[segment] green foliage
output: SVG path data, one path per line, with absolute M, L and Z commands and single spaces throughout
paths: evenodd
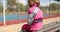
M 3 12 L 3 7 L 4 6 L 0 5 L 0 13 Z
M 52 3 L 51 3 L 49 7 L 49 9 L 53 11 L 56 10 L 60 10 L 60 4 Z
M 16 8 L 12 6 L 16 6 L 17 2 L 16 4 L 16 0 L 7 0 L 7 8 L 8 6 L 7 10 L 10 12 L 16 11 Z
M 20 8 L 17 8 L 21 11 L 25 11 L 25 6 L 22 4 L 20 2 L 18 7 Z
M 50 6 L 43 6 L 45 7 L 41 6 L 40 8 L 44 11 L 46 11 L 48 8 L 49 11 L 53 11 L 60 10 L 60 4 L 55 3 L 51 3 Z
M 25 11 L 28 11 L 29 5 L 26 5 L 25 7 Z
M 16 5 L 16 0 L 7 0 L 7 4 L 10 5 Z
M 19 11 L 24 12 L 26 12 L 28 9 L 28 5 L 25 6 L 22 4 L 20 2 L 18 6 L 19 8 L 18 7 Z
M 11 12 L 16 11 L 27 11 L 27 6 L 24 6 L 24 5 L 20 3 L 16 3 L 16 0 L 7 0 L 8 7 L 7 10 Z M 16 9 L 13 8 L 13 6 L 16 6 Z
M 42 11 L 46 11 L 48 7 L 48 6 L 43 7 L 42 5 L 40 8 Z

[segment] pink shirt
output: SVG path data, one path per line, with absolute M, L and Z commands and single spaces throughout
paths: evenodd
M 40 23 L 33 23 L 31 26 L 30 30 L 41 30 L 42 28 L 42 22 L 38 22 Z M 42 10 L 39 9 L 39 10 L 36 14 L 34 18 L 35 19 L 33 20 L 38 19 L 42 20 L 43 19 L 43 15 Z M 37 6 L 36 4 L 34 5 L 30 8 L 29 7 L 28 14 L 31 14 Z
M 43 19 L 43 15 L 42 10 L 38 9 L 40 10 L 37 12 L 35 17 L 33 18 L 36 19 L 41 19 L 42 20 Z M 29 7 L 28 14 L 32 13 L 37 6 L 36 4 L 34 5 L 30 8 Z

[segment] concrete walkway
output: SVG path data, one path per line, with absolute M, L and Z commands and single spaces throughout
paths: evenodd
M 22 25 L 26 24 L 26 21 L 25 23 L 15 24 L 14 25 L 2 26 L 0 28 L 0 32 L 17 32 L 21 30 Z M 43 25 L 45 25 L 56 21 L 60 21 L 60 17 L 56 17 L 56 18 L 44 19 L 43 21 Z

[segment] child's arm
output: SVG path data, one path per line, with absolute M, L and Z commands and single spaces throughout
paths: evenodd
M 34 20 L 34 16 L 35 16 L 39 9 L 40 8 L 36 7 L 33 12 L 28 15 L 29 20 L 28 23 L 30 26 L 32 24 Z
M 33 23 L 34 17 L 35 14 L 33 13 L 29 15 L 28 16 L 29 19 L 28 24 L 31 25 Z

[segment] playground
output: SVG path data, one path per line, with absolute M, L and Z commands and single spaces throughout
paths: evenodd
M 0 32 L 21 32 L 21 29 L 24 24 L 27 24 L 28 21 L 28 14 L 27 11 L 29 7 L 28 4 L 24 2 L 25 0 L 22 1 L 22 0 L 4 0 L 2 1 L 2 0 L 0 0 L 0 3 L 1 5 L 0 5 Z M 57 2 L 53 0 L 41 0 L 41 6 L 39 7 L 43 11 L 43 28 L 45 28 L 57 23 L 56 22 L 59 22 L 60 25 L 60 2 Z M 24 3 L 22 3 L 23 1 Z M 28 1 L 26 0 L 26 1 Z M 43 4 L 44 4 L 44 5 Z
M 0 28 L 0 32 L 16 32 L 21 31 L 22 24 L 23 25 L 28 23 L 26 22 L 24 22 L 17 24 L 16 25 L 17 21 L 15 24 L 11 25 L 1 26 Z M 46 18 L 48 19 L 45 18 L 43 21 L 43 25 L 50 24 L 48 23 L 56 22 L 60 21 L 60 15 L 59 17 L 49 18 L 50 19 Z M 27 21 L 25 20 L 19 20 L 22 21 Z M 14 22 L 15 22 L 15 21 L 14 20 Z

